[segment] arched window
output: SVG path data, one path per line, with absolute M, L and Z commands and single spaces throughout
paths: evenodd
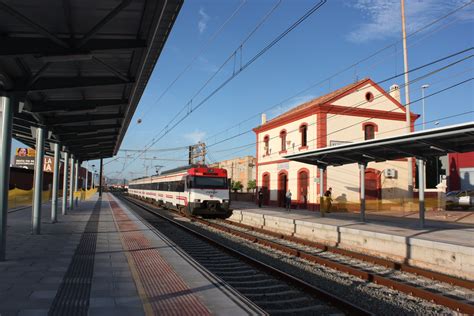
M 264 138 L 264 155 L 269 155 L 269 137 L 267 134 Z
M 280 133 L 281 143 L 281 152 L 286 152 L 286 138 L 287 134 L 286 130 L 282 130 Z
M 378 128 L 376 124 L 372 123 L 364 123 L 362 127 L 364 132 L 364 140 L 368 140 L 376 138 L 375 137 L 375 132 L 379 131 L 378 130 Z
M 301 138 L 301 147 L 307 147 L 307 124 L 302 124 L 299 129 L 300 130 Z

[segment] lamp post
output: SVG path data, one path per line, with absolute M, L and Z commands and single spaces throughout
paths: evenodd
M 424 91 L 430 86 L 427 84 L 421 86 L 422 90 L 422 114 L 423 118 L 422 123 L 423 130 L 425 130 L 425 112 L 425 95 Z

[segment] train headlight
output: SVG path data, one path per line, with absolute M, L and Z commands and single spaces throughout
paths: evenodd
M 227 199 L 223 199 L 223 203 L 229 203 L 229 200 Z
M 199 199 L 194 199 L 194 202 L 200 203 L 202 201 Z

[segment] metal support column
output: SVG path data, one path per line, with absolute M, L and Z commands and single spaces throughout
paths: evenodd
M 74 190 L 77 191 L 78 191 L 78 183 L 79 167 L 79 162 L 77 159 L 75 162 L 75 171 L 74 175 L 75 173 L 74 186 Z
M 74 164 L 75 162 L 74 157 L 75 156 L 71 155 L 70 164 L 70 176 L 69 191 L 70 189 L 69 196 L 69 208 L 71 211 L 74 207 L 74 169 L 75 171 Z
M 41 234 L 41 224 L 42 202 L 43 180 L 43 174 L 44 152 L 44 143 L 45 129 L 42 127 L 38 127 L 36 130 L 36 150 L 34 176 L 33 201 L 32 228 L 32 234 Z
M 58 222 L 57 221 L 57 202 L 58 198 L 59 176 L 59 166 L 60 162 L 59 155 L 60 155 L 59 150 L 59 144 L 55 143 L 57 144 L 53 144 L 54 154 L 53 178 L 52 189 L 52 196 L 51 215 L 51 219 L 52 223 Z
M 319 176 L 320 194 L 320 211 L 321 217 L 325 217 L 326 205 L 325 206 L 324 195 L 324 173 L 326 168 L 320 167 L 319 166 L 319 170 L 320 178 Z
M 425 177 L 425 160 L 423 159 L 417 159 L 418 165 L 418 171 L 419 203 L 419 211 L 420 227 L 423 228 L 425 223 L 425 193 L 424 183 Z
M 88 162 L 87 162 L 85 170 L 86 172 L 85 179 L 85 183 L 84 188 L 87 193 L 88 187 L 88 172 L 89 174 L 88 167 Z
M 102 190 L 103 184 L 103 179 L 102 181 L 103 175 L 103 160 L 101 157 L 100 162 L 99 181 L 99 197 L 102 197 L 102 193 L 103 189 Z
M 69 157 L 69 153 L 65 151 L 64 154 L 64 158 L 63 177 L 63 187 L 62 206 L 62 214 L 65 215 L 67 214 L 67 197 L 68 189 L 67 191 L 68 185 L 68 169 Z
M 366 164 L 362 163 L 359 164 L 360 174 L 360 220 L 365 223 L 365 212 L 366 208 L 365 193 L 365 174 Z
M 12 138 L 13 112 L 13 106 L 9 97 L 4 96 L 0 96 L 1 126 L 0 135 L 1 139 L 0 148 L 0 223 L 0 261 L 4 261 L 6 258 L 6 236 L 7 222 L 8 200 L 9 183 L 10 173 L 11 140 Z

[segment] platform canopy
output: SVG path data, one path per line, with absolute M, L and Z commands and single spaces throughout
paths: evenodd
M 474 122 L 469 122 L 464 124 L 432 129 L 390 137 L 352 143 L 331 147 L 327 147 L 311 151 L 285 156 L 285 158 L 294 161 L 315 165 L 322 167 L 329 166 L 337 166 L 354 163 L 367 163 L 372 161 L 379 162 L 404 158 L 409 157 L 414 157 L 420 159 L 425 159 L 435 156 L 441 156 L 451 153 L 458 153 L 474 151 Z
M 41 126 L 49 132 L 46 142 L 59 142 L 80 160 L 104 158 L 116 155 L 133 115 L 182 5 L 183 0 L 40 0 L 0 0 L 0 95 L 7 95 L 15 102 L 19 102 L 14 114 L 13 137 L 26 144 L 35 147 L 34 128 Z

